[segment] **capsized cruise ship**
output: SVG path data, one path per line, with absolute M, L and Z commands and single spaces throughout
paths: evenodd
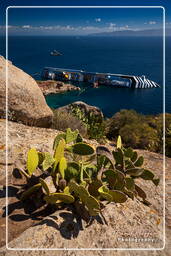
M 45 67 L 43 70 L 41 75 L 42 79 L 49 80 L 65 81 L 78 82 L 83 82 L 88 83 L 96 87 L 103 85 L 115 87 L 136 88 L 155 88 L 160 87 L 157 83 L 148 79 L 143 75 L 142 76 L 126 75 L 120 74 L 104 73 L 92 72 L 88 72 L 81 70 L 67 69 L 61 68 Z

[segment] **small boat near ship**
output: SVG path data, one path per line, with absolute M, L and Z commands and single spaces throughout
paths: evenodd
M 50 52 L 50 55 L 53 56 L 62 56 L 62 54 L 56 50 L 52 50 L 54 51 Z
M 155 88 L 160 87 L 157 83 L 148 79 L 143 75 L 141 76 L 127 75 L 119 74 L 105 73 L 91 72 L 87 72 L 82 70 L 66 69 L 61 68 L 45 67 L 42 72 L 41 77 L 42 75 L 42 79 L 47 80 L 67 81 L 76 82 L 84 82 L 93 85 L 93 87 L 98 87 L 102 85 L 115 87 L 134 88 Z

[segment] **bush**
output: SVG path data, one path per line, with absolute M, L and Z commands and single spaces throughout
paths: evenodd
M 152 125 L 155 126 L 156 131 L 157 131 L 159 142 L 159 146 L 157 152 L 163 153 L 163 119 L 164 115 L 162 114 L 158 114 L 160 115 L 154 116 L 156 117 L 152 116 L 149 118 L 147 120 L 150 126 Z M 167 113 L 165 113 L 165 150 L 166 156 L 167 156 L 171 157 L 171 114 Z
M 106 125 L 106 136 L 111 140 L 116 140 L 117 136 L 120 134 L 126 146 L 130 146 L 136 148 L 147 149 L 156 152 L 162 153 L 163 149 L 163 113 L 155 116 L 138 114 L 135 110 L 122 110 L 116 113 L 113 117 L 107 120 Z M 171 157 L 171 137 L 170 133 L 171 125 L 171 114 L 167 113 L 165 114 L 166 138 L 166 155 Z
M 165 150 L 166 156 L 171 157 L 171 114 L 167 113 L 165 115 Z M 162 148 L 163 136 L 163 114 L 161 114 L 157 116 L 157 121 L 156 119 L 158 133 L 160 137 L 161 141 L 161 146 Z
M 107 120 L 106 125 L 106 132 L 107 136 L 109 139 L 113 139 L 117 137 L 119 134 L 120 129 L 124 127 L 126 125 L 131 125 L 133 123 L 139 123 L 140 119 L 140 116 L 136 111 L 132 110 L 121 110 L 121 111 L 116 113 L 113 117 Z
M 105 124 L 104 120 L 101 116 L 97 115 L 92 112 L 86 113 L 81 109 L 77 106 L 72 106 L 72 109 L 71 109 L 74 116 L 76 116 L 79 120 L 83 122 L 87 128 L 87 131 L 89 139 L 95 139 L 98 141 L 103 141 L 105 138 Z
M 72 128 L 70 129 L 74 130 L 78 129 L 80 134 L 83 136 L 87 136 L 87 130 L 86 126 L 82 121 L 77 118 L 72 114 L 66 111 L 62 110 L 55 109 L 57 110 L 53 110 L 54 115 L 53 120 L 52 128 L 62 131 L 64 131 L 68 128 Z
M 144 123 L 137 123 L 139 124 L 134 123 L 132 124 L 127 124 L 122 128 L 121 128 L 119 132 L 122 137 L 123 140 L 126 145 L 135 148 L 148 149 L 152 151 L 156 151 L 158 150 L 158 146 L 160 141 L 156 130 L 150 127 L 148 124 Z

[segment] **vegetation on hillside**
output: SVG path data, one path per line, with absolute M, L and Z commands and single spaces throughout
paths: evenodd
M 76 128 L 83 137 L 87 137 L 87 128 L 83 121 L 74 116 L 73 114 L 63 110 L 61 110 L 55 109 L 57 110 L 53 110 L 54 115 L 53 119 L 52 128 L 56 129 L 60 131 L 64 131 L 68 128 L 71 128 L 72 130 L 76 130 Z
M 100 115 L 94 114 L 93 112 L 89 112 L 87 115 L 81 108 L 80 110 L 79 106 L 72 106 L 71 109 L 72 112 L 74 116 L 75 116 L 81 121 L 84 123 L 87 129 L 87 134 L 90 140 L 91 139 L 95 139 L 98 141 L 104 139 L 105 135 L 105 123 L 104 118 Z
M 66 112 L 61 112 L 57 110 L 54 110 L 54 115 L 53 128 L 64 131 L 69 127 L 74 130 L 78 129 L 81 135 L 90 139 L 95 139 L 101 143 L 105 143 L 106 138 L 116 143 L 117 137 L 120 135 L 125 146 L 140 149 L 144 149 L 155 152 L 163 153 L 163 114 L 155 115 L 143 115 L 138 113 L 134 110 L 122 110 L 116 113 L 110 118 L 106 120 L 100 117 L 96 116 L 92 114 L 87 115 L 78 107 L 73 108 L 71 113 Z M 165 150 L 167 156 L 171 157 L 171 114 L 167 113 L 165 115 L 165 138 L 166 146 Z
M 139 114 L 133 110 L 122 110 L 118 112 L 111 118 L 106 121 L 106 135 L 108 139 L 112 140 L 116 140 L 117 136 L 121 135 L 124 143 L 126 146 L 130 146 L 134 148 L 145 149 L 156 152 L 161 153 L 163 152 L 163 114 L 155 115 L 156 116 L 150 115 L 145 115 Z M 166 139 L 166 155 L 171 157 L 171 114 L 165 113 Z

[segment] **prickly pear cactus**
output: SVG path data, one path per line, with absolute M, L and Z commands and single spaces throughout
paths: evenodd
M 68 204 L 72 204 L 76 206 L 77 203 L 81 204 L 88 212 L 90 216 L 95 216 L 101 213 L 101 208 L 110 202 L 117 203 L 125 203 L 130 197 L 133 201 L 135 197 L 148 205 L 147 196 L 144 190 L 136 184 L 137 179 L 151 180 L 153 184 L 157 186 L 159 183 L 159 179 L 149 170 L 143 167 L 144 159 L 142 156 L 138 156 L 137 152 L 130 148 L 123 148 L 121 137 L 118 137 L 116 148 L 112 152 L 105 146 L 98 146 L 95 151 L 94 147 L 83 141 L 77 130 L 72 132 L 69 127 L 66 132 L 58 135 L 56 137 L 53 144 L 54 154 L 52 155 L 48 152 L 37 152 L 36 148 L 28 151 L 26 170 L 21 170 L 21 173 L 25 176 L 28 181 L 28 183 L 21 197 L 21 200 L 26 200 L 37 193 L 39 200 L 43 200 L 43 204 L 63 205 Z M 39 177 L 33 176 L 36 169 L 42 172 Z

